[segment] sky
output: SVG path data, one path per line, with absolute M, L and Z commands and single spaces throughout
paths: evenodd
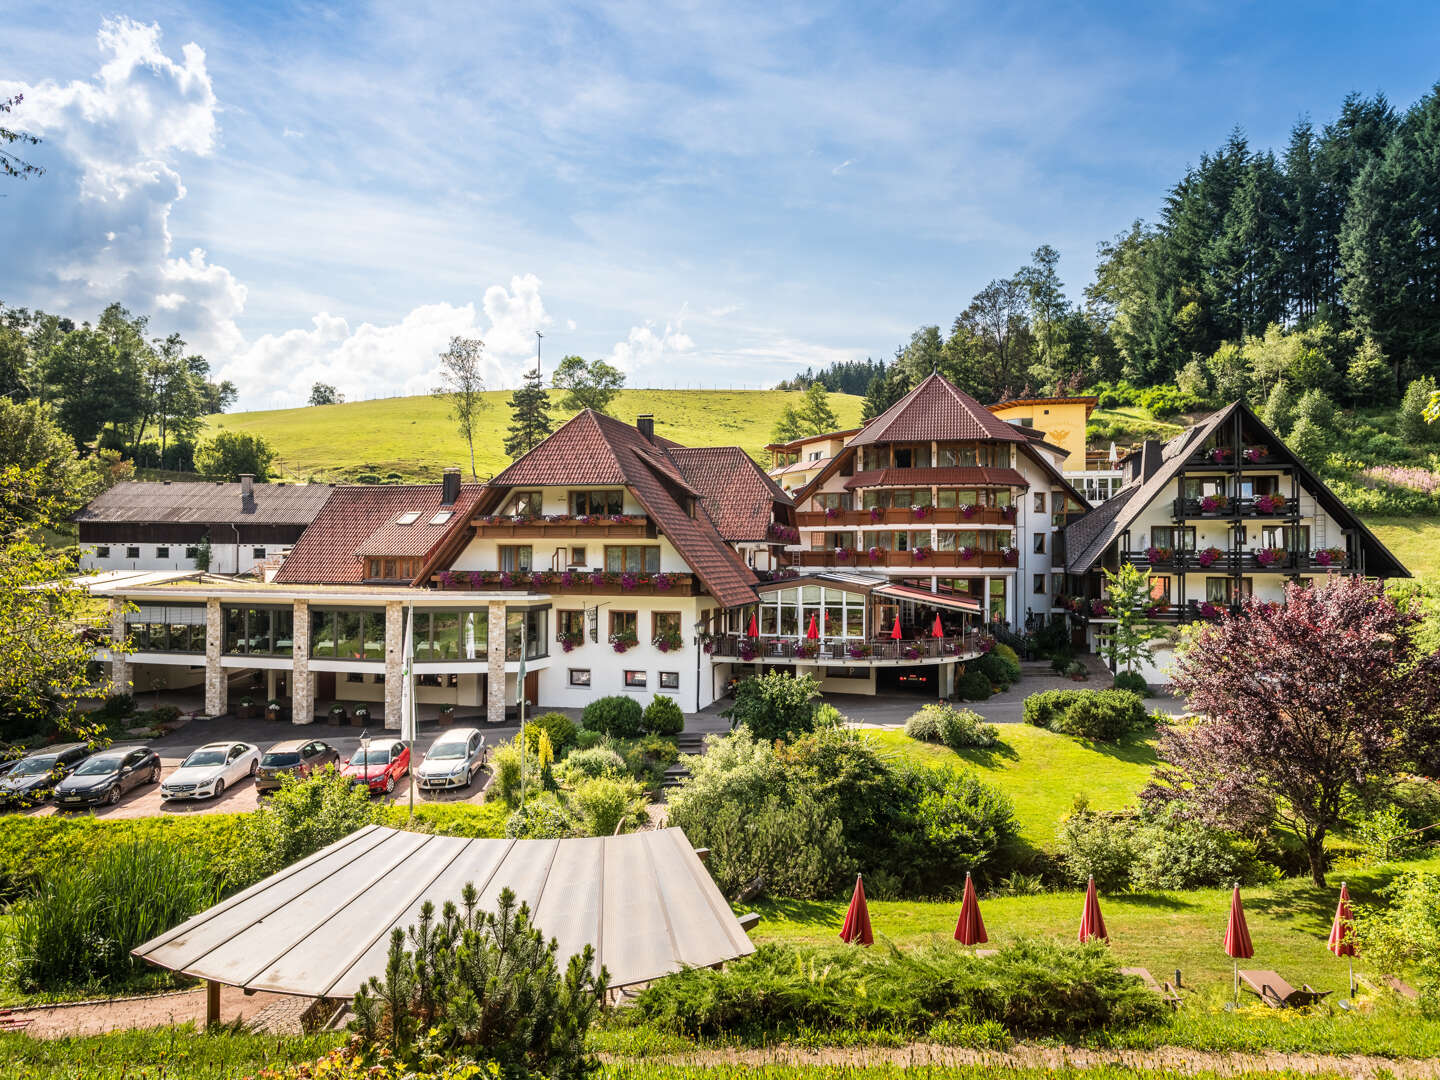
M 178 331 L 239 389 L 242 409 L 303 405 L 313 382 L 333 383 L 351 399 L 428 391 L 437 383 L 436 356 L 454 334 L 484 339 L 489 387 L 513 387 L 535 357 L 538 329 L 546 370 L 567 353 L 620 365 L 633 387 L 758 387 L 837 360 L 890 357 L 920 324 L 948 325 L 987 281 L 1013 273 L 1041 243 L 1057 247 L 1068 292 L 1078 300 L 1093 271 L 1096 244 L 1155 211 L 1183 170 L 1241 126 L 1255 146 L 1282 147 L 1295 120 L 1330 121 L 1346 92 L 1383 93 L 1404 108 L 1440 80 L 1440 6 L 1432 3 L 905 4 L 527 3 L 221 4 L 73 2 L 11 7 L 0 35 L 0 96 L 25 95 L 9 120 L 44 139 L 26 155 L 47 172 L 24 182 L 0 179 L 0 301 L 93 320 L 112 299 L 149 316 L 155 335 Z

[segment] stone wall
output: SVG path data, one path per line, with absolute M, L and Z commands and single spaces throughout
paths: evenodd
M 112 647 L 110 652 L 111 658 L 111 694 L 132 694 L 132 666 L 128 655 L 115 646 L 125 641 L 128 635 L 128 628 L 125 621 L 125 601 L 117 599 L 110 601 Z
M 404 654 L 406 615 L 404 604 L 399 601 L 392 601 L 385 604 L 385 644 L 384 727 L 389 730 L 399 730 L 402 726 L 403 685 L 405 662 Z
M 292 721 L 296 724 L 309 724 L 315 721 L 315 696 L 314 679 L 309 666 L 311 646 L 311 626 L 308 601 L 298 599 L 293 602 L 293 645 L 291 683 L 292 695 Z
M 205 698 L 205 713 L 209 716 L 218 716 L 228 712 L 228 680 L 221 664 L 224 626 L 222 609 L 218 598 L 211 598 L 206 603 Z
M 505 696 L 506 610 L 504 601 L 495 600 L 488 603 L 488 614 L 487 721 L 491 723 L 503 723 L 505 719 Z

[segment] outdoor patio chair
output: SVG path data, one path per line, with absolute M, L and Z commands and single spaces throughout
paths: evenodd
M 1147 968 L 1141 967 L 1125 967 L 1120 969 L 1122 974 L 1128 975 L 1138 978 L 1149 989 L 1161 997 L 1164 1002 L 1174 1008 L 1178 1008 L 1182 1003 L 1178 993 L 1168 981 L 1162 985 L 1158 982 Z
M 1246 987 L 1268 1005 L 1275 1008 L 1297 1007 L 1315 1004 L 1329 995 L 1330 991 L 1320 992 L 1305 984 L 1299 989 L 1293 987 L 1275 972 L 1270 970 L 1240 970 L 1237 974 Z

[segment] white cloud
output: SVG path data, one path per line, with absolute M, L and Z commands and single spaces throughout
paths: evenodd
M 648 322 L 643 325 L 632 327 L 626 339 L 615 344 L 606 360 L 627 374 L 633 384 L 647 375 L 654 377 L 665 374 L 667 378 L 673 377 L 673 372 L 664 372 L 663 368 L 675 359 L 677 354 L 688 353 L 695 348 L 694 342 L 679 326 L 668 323 L 657 333 L 654 323 Z

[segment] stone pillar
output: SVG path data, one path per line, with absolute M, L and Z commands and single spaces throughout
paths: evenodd
M 219 598 L 211 598 L 206 601 L 206 616 L 205 687 L 205 713 L 209 716 L 220 716 L 228 711 L 228 682 L 225 671 L 221 665 L 224 625 Z
M 402 725 L 402 713 L 405 623 L 405 607 L 401 601 L 387 601 L 385 607 L 385 682 L 384 725 L 386 729 L 399 730 Z
M 125 601 L 120 599 L 111 599 L 110 604 L 111 626 L 111 669 L 110 692 L 114 694 L 132 694 L 132 666 L 128 654 L 120 649 L 128 636 L 128 629 L 125 620 Z
M 491 600 L 488 606 L 488 625 L 487 632 L 488 654 L 487 677 L 488 684 L 487 701 L 487 721 L 491 723 L 503 723 L 505 719 L 505 708 L 506 610 L 504 600 Z
M 983 590 L 981 620 L 982 626 L 988 624 L 990 617 L 990 578 L 987 574 L 983 579 Z
M 292 698 L 292 723 L 297 724 L 310 724 L 314 722 L 315 712 L 314 699 L 315 695 L 314 682 L 309 665 L 311 646 L 311 624 L 308 601 L 297 599 L 293 602 L 292 657 L 291 694 Z

